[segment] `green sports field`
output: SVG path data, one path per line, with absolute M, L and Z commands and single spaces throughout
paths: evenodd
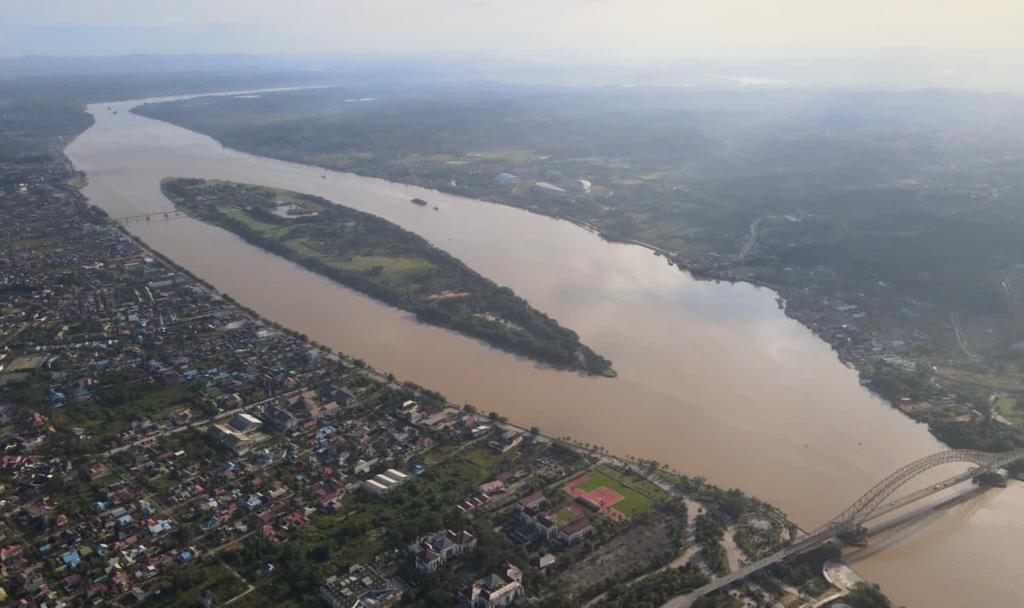
M 579 483 L 576 487 L 586 492 L 591 492 L 600 488 L 605 487 L 622 496 L 621 500 L 610 506 L 629 517 L 648 511 L 654 503 L 650 499 L 623 485 L 620 482 L 599 470 L 590 471 L 588 478 Z

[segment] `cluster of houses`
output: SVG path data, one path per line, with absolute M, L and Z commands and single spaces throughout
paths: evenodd
M 149 584 L 167 571 L 195 559 L 201 551 L 175 534 L 178 524 L 159 512 L 155 505 L 124 481 L 104 487 L 99 500 L 73 509 L 64 502 L 72 497 L 48 498 L 16 510 L 5 525 L 21 530 L 38 530 L 32 542 L 8 545 L 0 549 L 0 575 L 5 582 L 4 595 L 16 590 L 31 605 L 57 604 L 66 596 L 80 596 L 93 601 L 109 597 L 124 596 L 139 600 L 147 596 Z M 19 463 L 8 461 L 4 471 L 18 468 Z M 30 459 L 19 457 L 22 462 Z
M 407 483 L 424 470 L 415 457 L 439 440 L 461 442 L 483 439 L 494 452 L 506 454 L 524 443 L 523 432 L 497 427 L 489 418 L 447 406 L 435 399 L 380 399 L 388 406 L 363 406 L 379 392 L 395 391 L 282 330 L 271 328 L 148 252 L 119 230 L 101 222 L 88 222 L 61 191 L 39 183 L 18 190 L 22 200 L 0 232 L 6 244 L 28 239 L 34 245 L 6 250 L 0 262 L 0 285 L 11 286 L 0 298 L 0 423 L 3 427 L 0 537 L 20 539 L 0 548 L 0 598 L 15 598 L 21 607 L 73 605 L 84 601 L 114 605 L 144 602 L 165 588 L 174 570 L 249 537 L 277 544 L 295 537 L 318 514 L 338 513 L 350 491 L 382 495 Z M 328 606 L 387 605 L 401 594 L 388 578 L 368 565 L 326 580 L 319 593 Z M 522 596 L 521 573 L 507 568 L 472 583 L 459 597 L 468 606 L 504 606 Z M 477 547 L 472 533 L 445 531 L 420 539 L 416 565 L 426 573 Z M 507 475 L 484 489 L 498 494 L 516 478 Z M 35 399 L 14 398 L 26 383 L 33 383 Z M 200 602 L 214 605 L 214 595 L 205 592 Z M 70 447 L 75 458 L 59 455 Z
M 253 535 L 277 544 L 294 536 L 316 514 L 340 511 L 345 494 L 361 487 L 367 477 L 394 488 L 410 476 L 386 465 L 432 446 L 431 433 L 451 426 L 451 413 L 419 404 L 385 415 L 358 411 L 357 395 L 340 382 L 352 370 L 296 337 L 267 325 L 148 252 L 113 225 L 87 220 L 73 193 L 44 181 L 29 181 L 10 191 L 6 174 L 0 180 L 7 221 L 0 225 L 0 310 L 0 438 L 1 508 L 0 537 L 20 540 L 0 548 L 0 593 L 26 607 L 104 601 L 116 604 L 142 601 L 166 585 L 168 573 L 219 546 Z

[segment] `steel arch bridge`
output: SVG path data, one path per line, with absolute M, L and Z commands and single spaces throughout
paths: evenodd
M 973 450 L 948 450 L 927 456 L 902 467 L 875 485 L 846 509 L 821 527 L 771 555 L 742 567 L 687 594 L 677 596 L 667 601 L 661 608 L 686 608 L 696 598 L 718 590 L 772 565 L 806 552 L 843 534 L 858 531 L 865 522 L 982 474 L 994 471 L 1024 459 L 1024 448 L 1015 450 L 1001 453 L 991 453 Z M 920 475 L 933 468 L 950 463 L 967 463 L 977 465 L 969 470 L 937 484 L 890 502 L 886 502 L 895 492 Z
M 927 456 L 903 466 L 875 485 L 842 512 L 816 530 L 798 540 L 779 553 L 786 553 L 783 558 L 806 551 L 836 536 L 857 531 L 863 523 L 978 475 L 995 470 L 1024 459 L 1024 448 L 1000 453 L 992 453 L 974 450 L 948 450 Z M 966 463 L 978 465 L 967 472 L 953 477 L 941 483 L 891 503 L 884 502 L 906 484 L 931 469 L 950 463 Z
M 875 485 L 846 509 L 820 528 L 819 531 L 827 530 L 842 531 L 854 528 L 882 513 L 878 512 L 886 500 L 902 487 L 920 475 L 931 469 L 942 465 L 954 463 L 968 463 L 978 465 L 977 469 L 972 469 L 969 473 L 973 476 L 1006 466 L 1024 458 L 1024 448 L 1008 452 L 992 453 L 973 450 L 949 450 L 930 455 L 903 466 Z

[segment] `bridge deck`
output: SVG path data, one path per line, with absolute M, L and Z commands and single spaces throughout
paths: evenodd
M 128 216 L 113 219 L 118 223 L 126 223 L 136 221 L 142 221 L 153 218 L 159 218 L 164 217 L 169 219 L 181 217 L 185 216 L 184 212 L 177 210 L 168 210 Z

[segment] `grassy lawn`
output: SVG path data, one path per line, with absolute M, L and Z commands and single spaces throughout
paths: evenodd
M 408 256 L 368 255 L 342 256 L 335 253 L 324 241 L 307 236 L 291 237 L 291 226 L 282 226 L 264 222 L 254 217 L 243 208 L 224 206 L 219 210 L 229 217 L 240 221 L 265 236 L 281 242 L 301 257 L 315 258 L 339 270 L 353 272 L 367 272 L 379 267 L 384 281 L 401 285 L 407 283 L 409 278 L 421 274 L 439 270 L 435 265 L 422 257 Z
M 1018 401 L 1012 397 L 1000 397 L 995 401 L 995 405 L 999 412 L 1005 415 L 1013 415 Z
M 184 577 L 177 594 L 158 596 L 147 605 L 158 607 L 185 606 L 197 606 L 199 597 L 203 592 L 210 590 L 219 602 L 225 602 L 246 590 L 245 584 L 241 581 L 224 565 L 215 561 L 206 561 L 189 565 L 188 570 L 188 576 Z
M 1017 391 L 1024 390 L 1024 378 L 1018 374 L 1009 373 L 1000 375 L 977 373 L 964 370 L 944 367 L 938 370 L 939 377 L 953 382 L 968 385 L 986 390 L 1011 391 Z
M 153 413 L 184 401 L 189 397 L 189 388 L 179 385 L 148 391 L 134 404 L 142 408 L 148 413 Z
M 1006 396 L 996 399 L 994 405 L 996 410 L 1005 417 L 1015 422 L 1024 419 L 1024 408 L 1020 408 L 1017 399 L 1013 397 Z
M 484 470 L 490 471 L 496 467 L 501 460 L 503 456 L 487 448 L 479 447 L 464 450 L 462 457 Z
M 329 265 L 340 270 L 355 272 L 365 272 L 380 267 L 383 280 L 400 285 L 408 278 L 413 277 L 419 274 L 438 270 L 436 266 L 432 264 L 424 258 L 399 256 L 394 257 L 362 255 L 346 258 L 323 256 Z M 287 245 L 292 246 L 293 241 L 289 241 Z
M 147 480 L 147 484 L 151 490 L 160 494 L 164 494 L 174 488 L 179 482 L 162 475 Z
M 111 473 L 108 474 L 103 476 L 92 480 L 91 483 L 94 487 L 100 488 L 109 486 L 121 480 L 118 475 Z
M 42 238 L 19 240 L 9 245 L 9 248 L 16 250 L 32 249 L 40 251 L 46 251 L 59 249 L 63 242 L 63 240 L 57 237 Z
M 600 465 L 597 470 L 610 477 L 635 489 L 656 502 L 661 502 L 670 498 L 669 494 L 659 487 L 641 476 L 630 472 L 624 471 L 609 465 Z
M 158 419 L 163 417 L 187 401 L 190 395 L 189 390 L 186 386 L 173 386 L 148 389 L 138 397 L 118 406 L 113 406 L 102 403 L 98 397 L 83 403 L 72 403 L 52 411 L 52 421 L 57 425 L 63 427 L 77 426 L 85 429 L 95 440 L 100 441 L 118 434 L 128 428 L 130 419 L 134 417 L 147 417 Z
M 219 210 L 225 215 L 231 218 L 242 222 L 254 229 L 262 233 L 268 233 L 271 225 L 261 222 L 255 219 L 241 208 L 228 206 L 222 206 Z

